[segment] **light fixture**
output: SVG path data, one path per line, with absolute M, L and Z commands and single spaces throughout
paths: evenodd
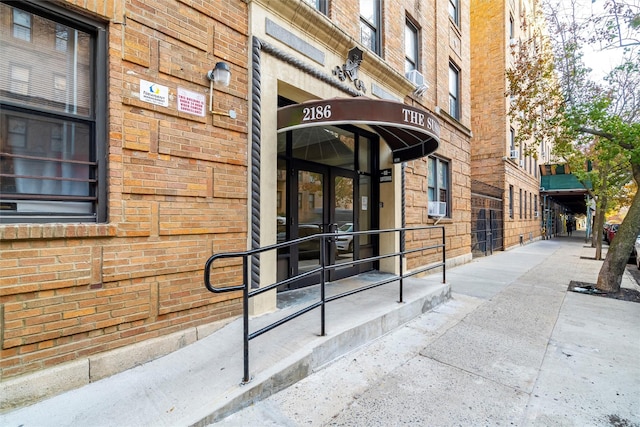
M 217 62 L 212 70 L 207 71 L 207 77 L 210 81 L 209 108 L 210 114 L 226 116 L 235 119 L 237 113 L 233 110 L 229 110 L 228 112 L 214 111 L 213 108 L 213 91 L 214 83 L 218 83 L 224 86 L 229 86 L 231 75 L 230 69 L 227 63 L 223 62 Z
M 216 62 L 214 69 L 208 71 L 207 76 L 210 81 L 222 84 L 224 86 L 228 86 L 230 82 L 231 75 L 229 66 L 224 62 Z

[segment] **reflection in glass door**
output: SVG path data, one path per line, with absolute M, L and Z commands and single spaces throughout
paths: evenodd
M 297 216 L 298 220 L 297 225 L 294 230 L 291 230 L 292 238 L 298 238 L 310 236 L 317 234 L 323 233 L 325 228 L 324 189 L 325 178 L 323 173 L 301 170 L 297 171 Z M 317 268 L 320 264 L 320 239 L 312 239 L 301 243 L 297 246 L 298 252 L 298 274 L 304 273 L 312 269 Z
M 354 218 L 354 177 L 342 174 L 333 176 L 332 201 L 332 220 L 337 234 L 334 242 L 335 248 L 335 264 L 342 264 L 343 267 L 335 269 L 332 276 L 333 280 L 351 275 L 356 274 L 355 268 L 352 262 L 355 258 L 355 249 L 357 248 L 358 238 L 350 233 L 358 230 Z

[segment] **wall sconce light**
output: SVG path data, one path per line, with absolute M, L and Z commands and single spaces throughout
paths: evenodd
M 210 81 L 209 106 L 209 112 L 212 114 L 226 116 L 235 119 L 237 113 L 233 110 L 229 110 L 228 112 L 214 111 L 213 108 L 213 91 L 214 83 L 218 83 L 224 86 L 228 86 L 230 82 L 231 74 L 228 64 L 224 62 L 216 62 L 214 69 L 208 71 L 207 77 Z

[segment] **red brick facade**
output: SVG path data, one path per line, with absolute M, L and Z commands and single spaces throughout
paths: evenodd
M 211 252 L 245 249 L 247 229 L 247 55 L 248 23 L 247 4 L 241 0 L 217 1 L 162 0 L 147 2 L 118 0 L 112 1 L 68 1 L 68 9 L 104 22 L 108 35 L 108 102 L 108 221 L 104 224 L 0 224 L 0 299 L 1 329 L 0 376 L 2 380 L 236 315 L 242 310 L 236 294 L 217 296 L 205 291 L 202 282 L 202 266 Z M 209 84 L 206 74 L 218 60 L 228 63 L 233 73 L 230 86 L 214 89 L 215 110 L 237 110 L 237 120 L 208 114 L 203 117 L 178 111 L 174 100 L 179 87 L 208 96 Z M 138 95 L 141 79 L 169 87 L 169 107 L 145 103 Z M 3 16 L 3 26 L 10 26 L 10 12 Z

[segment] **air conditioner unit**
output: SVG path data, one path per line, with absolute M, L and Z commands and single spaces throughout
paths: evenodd
M 419 71 L 415 70 L 410 71 L 406 73 L 406 78 L 414 84 L 415 86 L 420 87 L 425 85 L 424 77 Z
M 512 150 L 511 149 L 509 158 L 512 159 L 518 159 L 519 157 L 519 150 Z
M 428 90 L 428 85 L 425 81 L 424 77 L 418 70 L 412 70 L 406 73 L 406 78 L 412 82 L 415 86 L 415 90 L 412 93 L 416 96 L 421 96 Z
M 428 202 L 428 215 L 430 216 L 441 217 L 445 216 L 447 212 L 447 206 L 446 202 Z
M 524 168 L 525 166 L 525 162 L 524 160 L 520 160 L 520 164 L 519 162 L 520 167 Z
M 537 211 L 535 212 L 534 213 L 534 218 L 538 218 L 539 216 L 539 212 Z
M 546 152 L 544 151 L 541 152 L 541 157 L 544 158 L 546 157 Z
M 512 46 L 512 47 L 517 45 L 518 44 L 518 40 L 515 38 L 511 38 L 509 44 L 510 42 L 510 46 Z

